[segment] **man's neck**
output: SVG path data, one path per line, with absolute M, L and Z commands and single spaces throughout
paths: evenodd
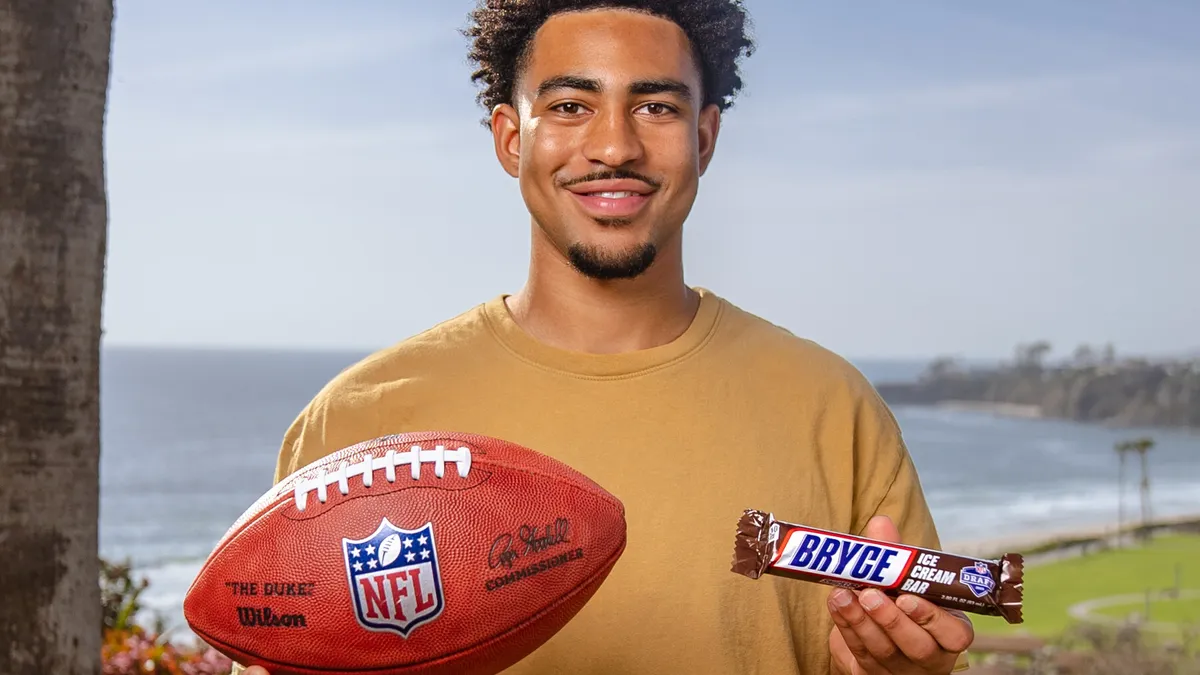
M 700 295 L 684 283 L 681 262 L 664 250 L 667 254 L 637 279 L 603 281 L 586 278 L 558 256 L 533 259 L 526 286 L 507 299 L 507 305 L 517 324 L 536 339 L 553 347 L 570 351 L 599 354 L 613 354 L 647 349 L 669 343 L 684 333 L 690 325 L 699 307 Z

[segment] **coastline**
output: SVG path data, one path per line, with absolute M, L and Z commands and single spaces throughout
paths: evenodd
M 1019 347 L 1017 361 L 981 368 L 968 368 L 948 358 L 935 359 L 916 380 L 879 382 L 876 387 L 883 399 L 891 406 L 922 405 L 964 410 L 987 411 L 1024 417 L 1053 418 L 1118 427 L 1153 427 L 1200 430 L 1200 359 L 1194 358 L 1160 361 L 1132 358 L 1117 360 L 1113 354 L 1098 360 L 1087 356 L 1086 349 L 1074 359 L 1052 364 L 1042 362 L 1049 345 L 1042 343 Z
M 958 399 L 947 399 L 928 402 L 887 402 L 892 411 L 909 410 L 931 410 L 993 416 L 1000 418 L 1022 420 L 1067 422 L 1098 428 L 1144 434 L 1167 433 L 1200 438 L 1200 426 L 1183 425 L 1163 423 L 1132 423 L 1101 419 L 1078 419 L 1047 413 L 1041 405 Z
M 961 400 L 952 399 L 930 404 L 933 408 L 944 410 L 960 412 L 971 412 L 1025 419 L 1041 419 L 1045 417 L 1042 407 L 1037 405 Z
M 1128 521 L 1120 528 L 1115 521 L 1099 521 L 1094 524 L 1080 527 L 1036 529 L 1013 535 L 966 540 L 961 539 L 943 542 L 943 550 L 964 555 L 995 559 L 1006 553 L 1023 553 L 1026 565 L 1034 565 L 1088 552 L 1110 546 L 1142 529 L 1141 523 Z M 1144 528 L 1153 534 L 1188 533 L 1200 533 L 1200 510 L 1188 514 L 1154 519 Z

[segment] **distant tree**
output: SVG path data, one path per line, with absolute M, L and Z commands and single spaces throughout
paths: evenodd
M 1081 344 L 1075 350 L 1073 356 L 1073 363 L 1078 367 L 1086 368 L 1096 365 L 1097 357 L 1095 350 L 1089 345 L 1085 344 Z
M 1115 448 L 1121 459 L 1120 479 L 1123 488 L 1124 458 L 1127 453 L 1136 453 L 1139 457 L 1141 479 L 1139 484 L 1141 520 L 1140 534 L 1144 537 L 1147 533 L 1151 518 L 1150 484 L 1147 463 L 1147 454 L 1155 445 L 1155 441 L 1147 436 L 1118 443 Z M 1123 511 L 1123 502 L 1119 506 L 1119 510 Z
M 1019 369 L 1037 370 L 1041 370 L 1045 357 L 1053 350 L 1051 345 L 1048 341 L 1042 340 L 1028 344 L 1021 344 L 1016 347 L 1016 364 Z
M 945 356 L 937 358 L 930 362 L 925 371 L 924 378 L 932 380 L 939 380 L 960 371 L 957 361 L 951 357 Z
M 7 675 L 95 675 L 101 672 L 102 614 L 98 549 L 99 429 L 99 350 L 108 216 L 104 162 L 104 125 L 110 69 L 113 0 L 0 0 L 0 673 Z
M 1103 350 L 1101 358 L 1102 363 L 1106 365 L 1114 365 L 1116 360 L 1115 346 L 1111 343 L 1107 343 Z

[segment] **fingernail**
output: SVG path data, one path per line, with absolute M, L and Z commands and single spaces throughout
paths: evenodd
M 883 601 L 882 595 L 877 591 L 873 589 L 869 589 L 860 596 L 860 601 L 863 607 L 868 610 L 873 610 L 879 607 Z
M 849 606 L 852 600 L 851 594 L 847 591 L 843 590 L 839 590 L 834 593 L 833 599 L 834 603 L 837 607 L 842 608 Z
M 918 607 L 918 602 L 915 597 L 908 595 L 904 595 L 896 601 L 897 606 L 906 614 L 910 614 Z

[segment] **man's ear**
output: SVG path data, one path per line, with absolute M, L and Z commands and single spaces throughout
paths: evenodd
M 721 115 L 719 107 L 714 104 L 709 104 L 700 111 L 698 122 L 699 175 L 703 176 L 714 154 L 721 121 Z
M 520 121 L 519 116 L 515 108 L 508 104 L 499 104 L 493 109 L 490 120 L 490 127 L 493 135 L 495 150 L 497 158 L 504 169 L 509 175 L 515 178 L 519 176 L 520 150 Z

